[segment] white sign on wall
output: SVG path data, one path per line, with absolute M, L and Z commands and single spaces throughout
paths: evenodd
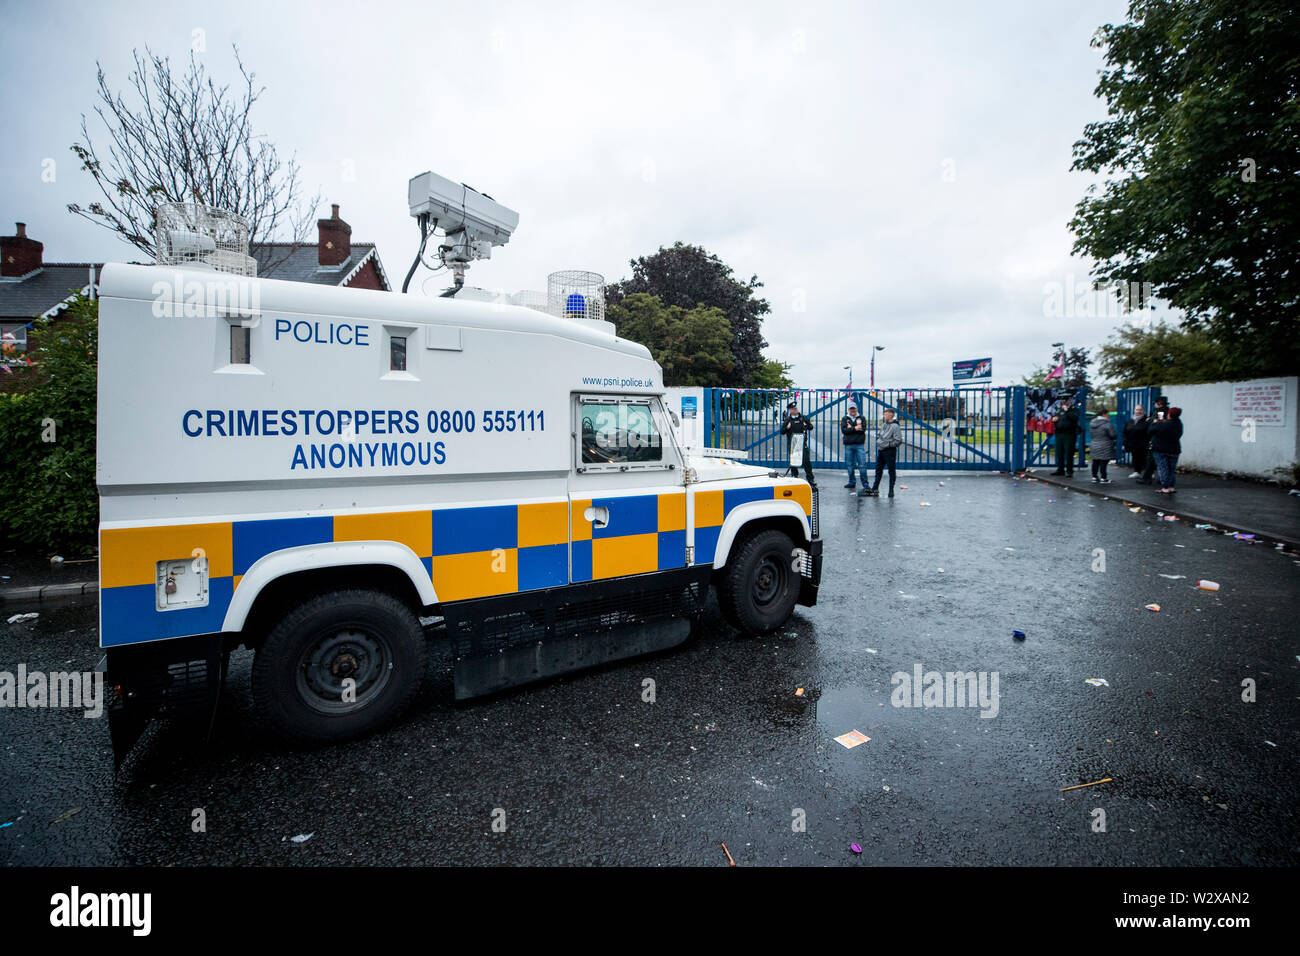
M 1245 419 L 1250 419 L 1257 425 L 1281 426 L 1285 424 L 1285 380 L 1234 383 L 1232 387 L 1232 425 L 1238 425 Z

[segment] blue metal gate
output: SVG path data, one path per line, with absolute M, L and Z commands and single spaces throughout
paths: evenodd
M 875 458 L 875 425 L 886 407 L 895 409 L 905 439 L 898 458 L 899 468 L 937 470 L 1008 470 L 1016 430 L 1010 423 L 1011 387 L 955 389 L 831 389 L 805 388 L 785 390 L 738 389 L 706 389 L 706 429 L 710 446 L 746 451 L 751 462 L 768 467 L 784 467 L 787 462 L 787 439 L 780 434 L 782 416 L 791 401 L 811 420 L 810 457 L 814 468 L 844 468 L 844 449 L 839 424 L 851 401 L 868 420 L 866 451 L 869 459 Z
M 894 408 L 905 439 L 898 456 L 898 468 L 913 470 L 954 470 L 1009 471 L 1048 464 L 1055 438 L 1033 430 L 1036 410 L 1041 415 L 1042 390 L 1016 386 L 999 387 L 890 389 L 801 388 L 782 390 L 748 389 L 705 389 L 705 427 L 708 446 L 747 452 L 750 462 L 773 468 L 787 466 L 787 439 L 780 434 L 782 416 L 791 401 L 811 420 L 810 459 L 815 469 L 844 469 L 844 450 L 839 424 L 851 401 L 868 420 L 866 451 L 869 462 L 875 458 L 875 428 L 885 408 Z M 1077 468 L 1083 465 L 1087 388 L 1074 391 L 1080 407 L 1080 438 L 1076 450 Z

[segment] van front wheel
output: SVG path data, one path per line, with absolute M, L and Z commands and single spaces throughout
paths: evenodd
M 258 711 L 276 733 L 294 742 L 324 743 L 366 734 L 391 721 L 408 705 L 420 687 L 425 671 L 424 635 L 416 615 L 398 599 L 380 591 L 357 589 L 317 595 L 298 606 L 281 620 L 257 651 L 252 674 L 253 695 Z
M 791 616 L 799 594 L 800 580 L 792 565 L 794 545 L 789 536 L 778 530 L 765 530 L 746 539 L 728 559 L 719 587 L 719 603 L 724 617 L 741 631 L 751 634 L 764 634 L 782 626 Z

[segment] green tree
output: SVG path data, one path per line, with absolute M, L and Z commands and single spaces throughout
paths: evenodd
M 33 339 L 33 366 L 15 369 L 13 390 L 0 395 L 0 525 L 7 540 L 18 545 L 62 550 L 74 554 L 91 554 L 96 538 L 98 511 L 95 468 L 98 301 L 79 295 L 61 315 L 36 321 Z
M 735 279 L 732 268 L 701 247 L 679 242 L 668 248 L 661 247 L 655 254 L 631 260 L 632 277 L 608 285 L 606 295 L 608 305 L 613 308 L 631 294 L 642 293 L 657 296 L 665 306 L 692 309 L 698 306 L 712 307 L 722 311 L 729 323 L 731 362 L 724 378 L 709 384 L 724 386 L 751 386 L 755 372 L 764 361 L 760 351 L 767 345 L 761 334 L 762 317 L 770 312 L 770 303 L 755 294 L 764 285 L 753 275 L 747 282 Z
M 754 387 L 765 389 L 778 389 L 783 390 L 791 388 L 795 382 L 789 374 L 793 366 L 777 360 L 766 359 L 755 369 L 752 380 Z
M 1228 380 L 1242 374 L 1229 352 L 1204 329 L 1196 327 L 1186 329 L 1160 325 L 1148 329 L 1127 325 L 1120 328 L 1100 349 L 1098 367 L 1107 379 L 1121 388 L 1157 385 L 1192 384 Z
M 1076 236 L 1074 250 L 1096 260 L 1092 275 L 1107 283 L 1150 283 L 1153 294 L 1186 312 L 1185 327 L 1207 329 L 1245 374 L 1293 373 L 1300 363 L 1300 169 L 1300 10 L 1290 0 L 1131 0 L 1127 23 L 1101 26 L 1092 44 L 1105 50 L 1106 65 L 1095 92 L 1107 102 L 1109 119 L 1089 124 L 1074 148 L 1073 169 L 1113 176 L 1099 189 L 1091 186 L 1070 224 Z
M 607 318 L 614 323 L 620 336 L 645 345 L 664 371 L 664 384 L 672 386 L 713 386 L 724 380 L 732 370 L 731 331 L 726 315 L 720 309 L 705 307 L 686 309 L 676 306 L 665 306 L 657 297 L 643 293 L 632 293 L 607 309 Z

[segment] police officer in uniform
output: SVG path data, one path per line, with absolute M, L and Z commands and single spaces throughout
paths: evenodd
M 1073 405 L 1073 397 L 1068 395 L 1061 399 L 1059 409 L 1052 419 L 1055 424 L 1054 432 L 1057 455 L 1057 467 L 1052 475 L 1072 477 L 1076 454 L 1079 425 L 1079 412 Z
M 790 402 L 783 417 L 780 433 L 787 437 L 787 460 L 793 436 L 797 434 L 805 435 L 802 460 L 805 477 L 809 484 L 815 487 L 810 461 L 810 442 L 808 437 L 811 433 L 813 428 L 811 420 L 801 414 L 796 402 Z M 799 477 L 799 467 L 791 464 L 789 473 L 795 477 Z

